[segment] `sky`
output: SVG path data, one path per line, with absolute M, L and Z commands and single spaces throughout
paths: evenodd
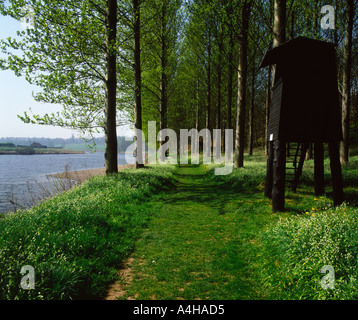
M 31 108 L 35 114 L 42 114 L 55 112 L 61 110 L 61 106 L 36 102 L 32 96 L 32 92 L 38 90 L 37 87 L 31 85 L 26 81 L 24 77 L 16 77 L 11 70 L 5 71 L 0 69 L 0 137 L 35 137 L 58 138 L 69 138 L 73 135 L 78 136 L 77 131 L 69 129 L 51 126 L 45 126 L 23 123 L 16 115 L 22 115 Z M 22 24 L 14 19 L 0 15 L 0 39 L 4 39 L 10 36 L 15 38 L 17 30 L 23 29 Z M 127 136 L 132 134 L 127 126 L 117 128 L 117 136 Z M 102 133 L 95 136 L 102 136 L 105 134 Z

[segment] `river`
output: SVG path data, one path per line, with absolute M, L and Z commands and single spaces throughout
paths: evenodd
M 0 155 L 0 213 L 4 213 L 13 210 L 15 205 L 10 202 L 15 202 L 17 207 L 22 206 L 28 207 L 34 192 L 42 186 L 49 186 L 53 183 L 53 179 L 49 179 L 47 175 L 66 171 L 66 167 L 70 171 L 92 169 L 104 167 L 104 152 L 94 152 L 96 153 L 72 154 L 54 154 L 22 155 Z M 118 164 L 134 163 L 134 158 L 131 158 L 127 163 L 124 154 L 118 154 Z

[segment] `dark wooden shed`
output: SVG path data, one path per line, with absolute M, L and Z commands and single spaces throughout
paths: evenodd
M 283 210 L 287 152 L 286 147 L 287 143 L 296 142 L 301 148 L 300 167 L 294 174 L 294 181 L 298 181 L 297 175 L 301 173 L 305 153 L 310 142 L 315 144 L 315 170 L 321 171 L 314 176 L 320 191 L 323 178 L 323 142 L 329 143 L 331 160 L 332 178 L 334 186 L 334 199 L 337 204 L 343 201 L 343 194 L 341 178 L 341 170 L 338 151 L 338 142 L 342 140 L 341 115 L 337 79 L 336 57 L 335 46 L 331 43 L 302 37 L 298 37 L 268 51 L 265 55 L 260 66 L 261 68 L 271 65 L 275 65 L 275 77 L 273 86 L 267 139 L 271 146 L 269 149 L 268 174 L 267 180 L 268 192 L 272 192 L 274 212 Z M 274 193 L 278 196 L 279 200 L 274 197 Z M 271 168 L 276 165 L 276 170 Z M 296 163 L 298 153 L 296 151 Z
M 276 64 L 275 80 L 273 89 L 268 131 L 268 140 L 284 139 L 288 141 L 305 142 L 311 142 L 316 141 L 327 142 L 335 139 L 342 140 L 342 130 L 340 120 L 340 109 L 337 82 L 335 46 L 331 43 L 302 37 L 298 37 L 279 46 L 267 52 L 261 64 L 261 68 L 271 64 Z

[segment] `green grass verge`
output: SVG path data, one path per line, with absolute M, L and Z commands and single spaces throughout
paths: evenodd
M 311 160 L 305 164 L 303 182 L 296 193 L 286 192 L 286 212 L 272 214 L 271 201 L 263 196 L 266 167 L 265 158 L 259 155 L 245 158 L 245 167 L 233 170 L 232 174 L 225 176 L 213 176 L 214 165 L 192 167 L 181 166 L 176 173 L 178 182 L 176 191 L 170 192 L 162 199 L 161 208 L 138 243 L 130 266 L 131 282 L 121 281 L 125 292 L 121 299 L 235 299 L 357 299 L 358 253 L 358 211 L 354 201 L 336 208 L 332 205 L 329 164 L 326 160 L 327 196 L 315 197 L 313 185 L 313 165 Z M 342 167 L 347 199 L 357 199 L 358 157 L 352 157 L 349 165 Z M 335 289 L 322 289 L 321 282 L 324 275 L 319 271 L 326 265 L 331 265 L 335 271 Z
M 263 168 L 262 164 L 257 164 L 250 168 L 235 170 L 233 174 L 237 175 L 235 179 L 239 179 L 235 184 L 223 182 L 231 177 L 216 177 L 212 175 L 213 166 L 180 166 L 175 173 L 177 180 L 177 187 L 162 198 L 160 211 L 151 221 L 142 238 L 138 241 L 130 267 L 133 278 L 130 282 L 121 281 L 125 292 L 121 299 L 201 299 L 205 300 L 254 299 L 264 299 L 266 295 L 265 288 L 260 286 L 261 266 L 257 257 L 261 250 L 258 234 L 266 225 L 277 221 L 279 214 L 272 215 L 269 200 L 262 196 L 262 180 L 256 171 L 256 166 Z
M 123 261 L 133 249 L 136 240 L 157 208 L 156 202 L 150 200 L 157 194 L 168 189 L 172 184 L 172 166 L 161 166 L 138 170 L 132 169 L 124 170 L 113 176 L 94 177 L 87 182 L 69 191 L 43 202 L 38 206 L 26 211 L 20 211 L 0 220 L 0 299 L 91 299 L 105 297 L 107 286 L 117 280 L 117 273 Z M 20 286 L 21 276 L 20 271 L 23 265 L 32 265 L 35 271 L 35 290 L 23 290 Z
M 302 182 L 296 193 L 286 191 L 286 212 L 277 214 L 270 213 L 270 217 L 277 217 L 277 219 L 266 219 L 267 225 L 261 228 L 260 224 L 255 228 L 257 235 L 257 242 L 261 248 L 257 252 L 256 263 L 259 268 L 257 276 L 257 287 L 262 288 L 266 299 L 308 299 L 312 300 L 323 299 L 358 299 L 358 211 L 357 207 L 358 203 L 358 156 L 351 156 L 349 164 L 342 167 L 346 203 L 338 207 L 333 207 L 329 159 L 325 159 L 326 196 L 314 197 L 313 160 L 307 161 L 304 167 Z M 241 186 L 241 190 L 250 190 L 260 185 L 264 178 L 265 172 L 265 162 L 257 158 L 246 161 L 245 168 L 237 169 L 229 176 L 214 177 L 217 181 L 228 182 L 234 187 Z M 334 288 L 324 288 L 321 281 L 327 272 L 321 273 L 321 269 L 327 265 L 332 266 L 335 273 Z M 264 207 L 257 205 L 251 210 L 251 214 L 265 211 Z M 236 212 L 245 211 L 246 204 Z
M 125 294 L 120 298 L 154 299 L 357 299 L 358 285 L 358 211 L 357 206 L 358 156 L 351 157 L 349 165 L 342 167 L 347 203 L 337 208 L 332 206 L 330 181 L 329 160 L 325 164 L 327 183 L 327 196 L 315 197 L 313 183 L 313 161 L 305 163 L 303 181 L 296 193 L 286 192 L 286 212 L 272 214 L 271 201 L 263 196 L 266 167 L 265 158 L 259 154 L 252 157 L 245 157 L 245 166 L 226 176 L 213 176 L 214 165 L 181 166 L 174 172 L 174 166 L 161 166 L 138 170 L 125 170 L 112 177 L 97 177 L 70 191 L 44 202 L 31 210 L 20 212 L 0 221 L 0 299 L 54 299 L 103 298 L 110 283 L 117 281 L 118 270 L 132 251 L 134 259 L 130 266 L 131 282 L 121 279 Z M 19 286 L 21 278 L 20 270 L 23 265 L 31 265 L 36 269 L 36 290 L 22 290 Z M 319 272 L 324 265 L 331 265 L 335 271 L 335 289 L 323 289 L 320 282 L 325 274 Z
M 268 298 L 275 299 L 309 299 L 313 300 L 322 299 L 358 299 L 358 284 L 357 280 L 358 272 L 358 209 L 343 205 L 335 208 L 329 206 L 322 209 L 311 210 L 302 215 L 280 220 L 276 225 L 268 228 L 262 235 L 263 250 L 261 254 L 265 275 L 264 279 L 265 285 L 270 293 Z M 327 271 L 319 272 L 326 265 L 333 267 L 335 280 L 329 283 L 335 286 L 327 289 L 322 286 L 322 281 Z

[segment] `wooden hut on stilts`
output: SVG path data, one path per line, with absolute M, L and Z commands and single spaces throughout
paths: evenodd
M 315 194 L 320 195 L 324 194 L 325 187 L 324 176 L 324 143 L 328 143 L 333 190 L 333 198 L 335 206 L 341 204 L 344 200 L 342 176 L 339 155 L 339 143 L 342 139 L 341 117 L 337 79 L 335 46 L 331 43 L 302 37 L 297 37 L 266 52 L 261 64 L 261 68 L 271 65 L 275 65 L 275 73 L 268 127 L 268 136 L 269 154 L 267 164 L 265 195 L 272 198 L 272 204 L 273 212 L 285 210 L 285 188 L 290 187 L 296 191 L 308 147 L 312 143 L 314 147 L 314 172 Z

